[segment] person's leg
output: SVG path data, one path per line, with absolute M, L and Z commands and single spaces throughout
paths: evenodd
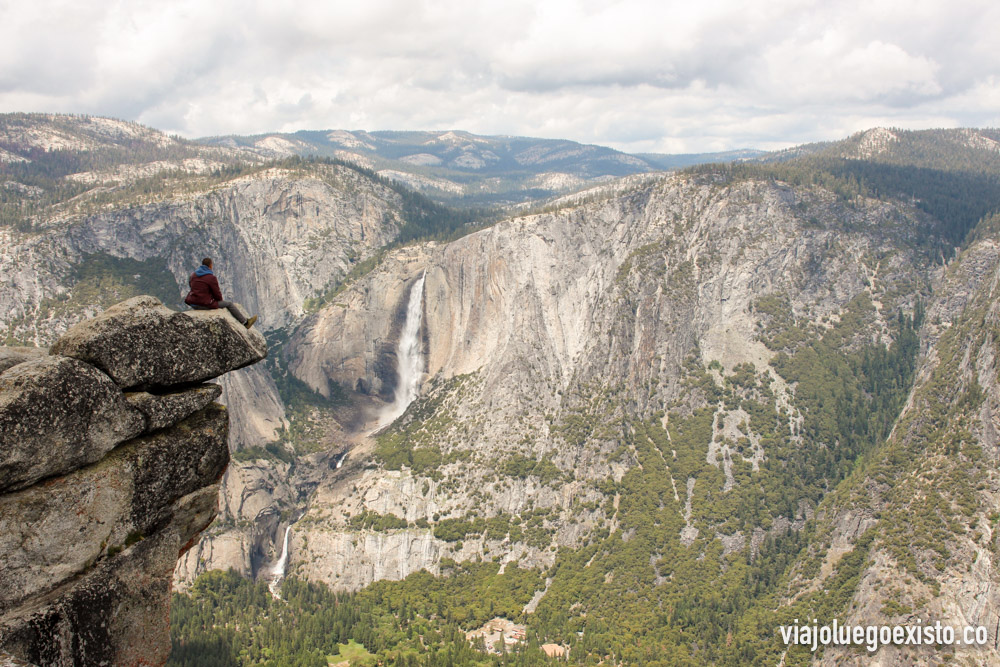
M 189 305 L 191 309 L 202 310 L 208 310 L 212 309 L 212 308 L 200 305 L 194 304 L 186 304 Z
M 218 302 L 219 307 L 226 307 L 236 320 L 242 324 L 246 324 L 247 320 L 246 316 L 240 311 L 236 304 L 230 301 L 223 300 Z

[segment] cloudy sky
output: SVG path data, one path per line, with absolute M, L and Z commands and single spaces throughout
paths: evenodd
M 507 134 L 572 139 L 631 151 L 698 152 L 748 147 L 777 148 L 810 141 L 836 139 L 878 124 L 909 128 L 1000 125 L 1000 4 L 993 0 L 528 0 L 301 0 L 282 2 L 243 0 L 157 0 L 153 2 L 78 0 L 0 0 L 0 111 L 52 111 L 98 114 L 133 120 L 188 137 L 313 129 L 462 129 L 481 134 Z

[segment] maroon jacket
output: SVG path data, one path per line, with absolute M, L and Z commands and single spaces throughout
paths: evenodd
M 185 302 L 189 305 L 196 305 L 208 308 L 219 308 L 218 302 L 223 300 L 220 288 L 217 279 L 213 274 L 209 273 L 199 276 L 195 273 L 192 273 L 189 279 L 190 293 L 185 297 Z

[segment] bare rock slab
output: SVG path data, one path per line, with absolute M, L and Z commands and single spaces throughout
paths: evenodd
M 117 445 L 141 433 L 147 423 L 142 414 L 127 403 L 123 394 L 107 375 L 78 360 L 60 356 L 42 356 L 18 363 L 0 374 L 0 491 L 25 487 L 43 478 L 65 473 L 98 460 Z
M 177 312 L 165 307 L 155 297 L 139 296 L 115 305 L 93 319 L 82 322 L 69 329 L 51 348 L 51 353 L 73 357 L 87 362 L 104 371 L 123 389 L 150 389 L 203 381 L 259 361 L 266 357 L 266 341 L 258 329 L 246 329 L 224 309 Z
M 177 541 L 164 568 L 148 572 L 147 577 L 162 579 L 166 586 L 181 549 L 214 518 L 217 506 L 217 484 L 230 460 L 227 442 L 228 415 L 224 407 L 212 404 L 172 427 L 135 439 L 111 452 L 97 463 L 26 489 L 0 496 L 0 629 L 8 625 L 9 617 L 18 615 L 18 609 L 52 592 L 139 541 L 155 537 L 173 523 Z M 0 647 L 11 650 L 1 639 Z
M 221 395 L 221 386 L 213 384 L 207 384 L 184 390 L 154 394 L 147 392 L 131 392 L 124 394 L 128 403 L 146 416 L 146 432 L 162 429 L 173 425 L 206 406 Z

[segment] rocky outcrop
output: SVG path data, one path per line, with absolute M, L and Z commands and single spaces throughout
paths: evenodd
M 199 387 L 157 394 L 145 392 L 126 392 L 126 400 L 146 417 L 146 430 L 157 430 L 175 424 L 186 416 L 200 410 L 219 397 L 223 391 L 218 385 L 208 384 Z
M 84 325 L 71 328 L 51 348 L 52 353 L 69 356 L 85 361 L 103 371 L 120 387 L 129 388 L 163 387 L 201 381 L 256 362 L 266 356 L 266 344 L 262 335 L 256 330 L 234 325 L 234 320 L 211 310 L 175 312 L 165 307 L 155 298 L 146 296 L 132 299 L 110 308 Z M 147 350 L 148 355 L 141 358 L 126 354 L 135 349 Z
M 88 364 L 68 357 L 51 356 L 33 359 L 11 367 L 0 376 L 0 437 L 4 443 L 3 459 L 0 465 L 0 490 L 19 488 L 30 485 L 44 477 L 63 473 L 98 460 L 118 444 L 139 434 L 143 429 L 144 421 L 141 413 L 129 405 L 121 391 L 108 376 Z
M 75 325 L 47 354 L 7 349 L 0 356 L 7 368 L 0 374 L 0 589 L 0 651 L 40 665 L 163 665 L 169 653 L 168 607 L 172 572 L 179 558 L 216 516 L 220 482 L 228 463 L 228 412 L 213 401 L 222 389 L 198 382 L 263 359 L 267 349 L 262 335 L 239 324 L 225 310 L 175 314 L 151 297 L 136 297 L 107 310 L 101 317 Z
M 44 349 L 33 347 L 0 347 L 0 373 L 13 366 L 33 358 L 43 357 L 48 353 Z

